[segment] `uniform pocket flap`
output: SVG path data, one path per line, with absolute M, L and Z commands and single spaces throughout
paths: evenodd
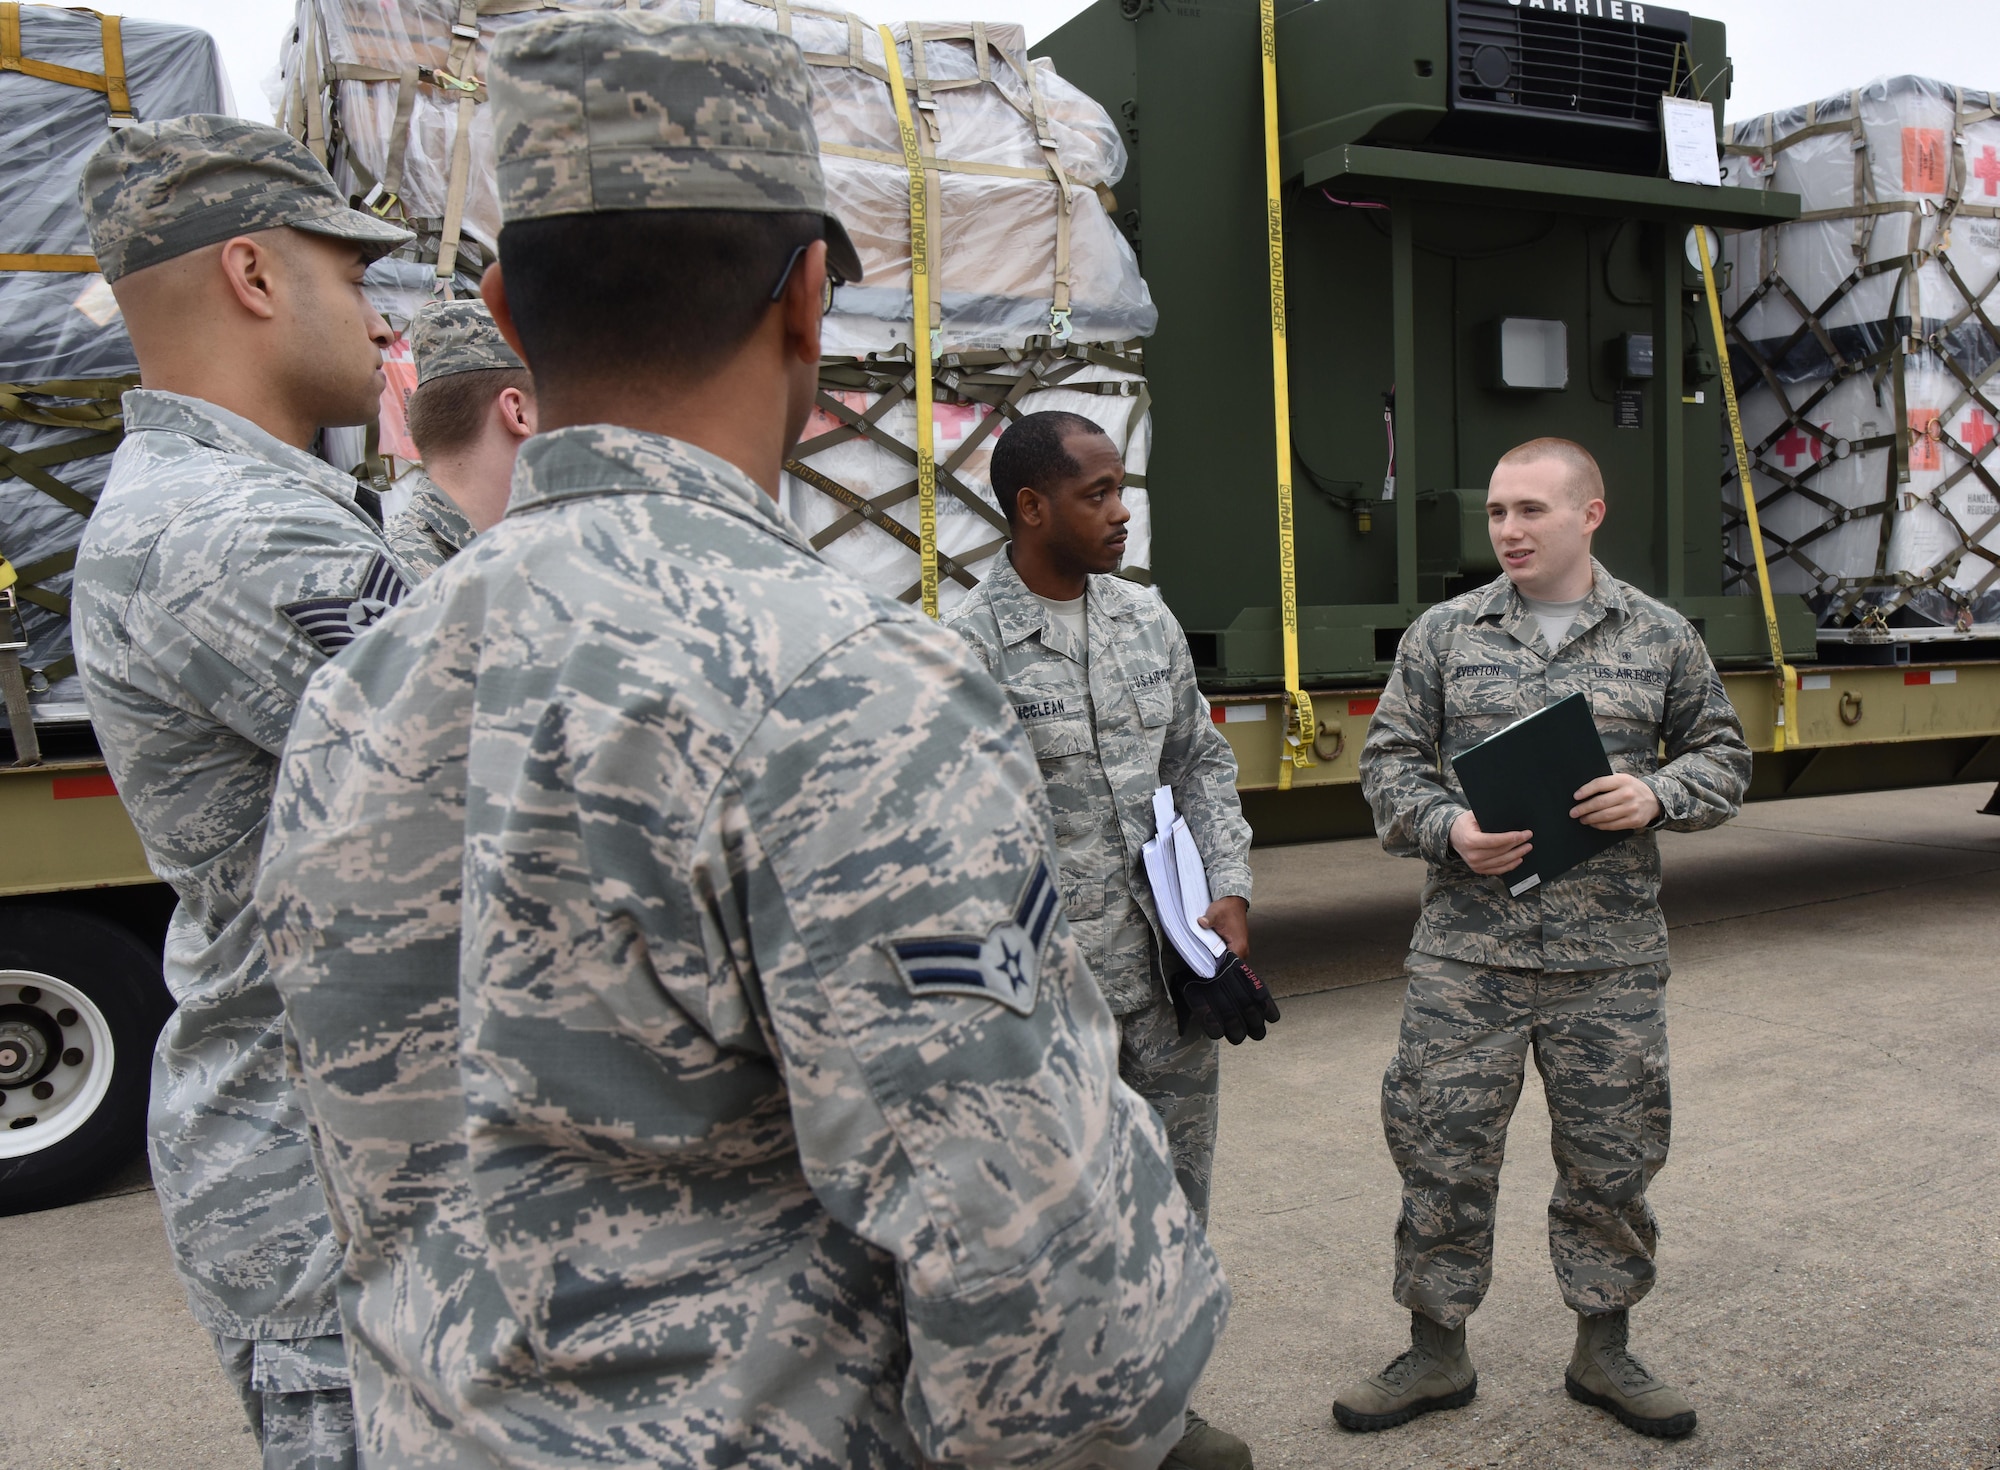
M 1026 728 L 1038 759 L 1045 760 L 1081 754 L 1093 748 L 1088 724 L 1079 717 L 1034 720 L 1027 723 Z
M 254 1343 L 250 1386 L 259 1393 L 304 1393 L 347 1389 L 350 1384 L 342 1337 L 335 1335 L 295 1340 L 259 1340 Z
M 1664 938 L 1666 925 L 1661 917 L 1635 920 L 1602 921 L 1594 926 L 1597 933 L 1607 940 L 1622 940 Z

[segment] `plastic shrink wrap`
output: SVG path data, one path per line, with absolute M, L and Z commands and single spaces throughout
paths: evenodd
M 214 41 L 202 30 L 49 6 L 0 4 L 0 256 L 0 495 L 0 552 L 17 568 L 30 697 L 38 720 L 82 719 L 80 684 L 73 674 L 68 622 L 70 572 L 88 513 L 103 486 L 119 431 L 119 394 L 136 380 L 136 361 L 110 289 L 94 270 L 77 188 L 84 163 L 116 123 L 232 110 Z
M 934 312 L 922 329 L 912 321 L 909 181 L 878 28 L 846 12 L 728 0 L 649 0 L 636 8 L 686 21 L 706 19 L 774 28 L 793 36 L 808 58 L 830 205 L 857 244 L 866 279 L 839 291 L 826 326 L 820 405 L 784 491 L 786 507 L 829 560 L 891 595 L 913 597 L 918 579 L 913 350 L 927 341 L 936 355 L 939 550 L 958 565 L 943 576 L 942 606 L 949 607 L 997 549 L 1003 530 L 985 474 L 994 433 L 1004 416 L 1056 407 L 1101 423 L 1127 453 L 1133 521 L 1126 567 L 1143 580 L 1150 545 L 1143 473 L 1150 432 L 1137 340 L 1153 331 L 1157 315 L 1130 248 L 1108 213 L 1127 156 L 1118 128 L 1100 106 L 1026 53 L 1024 32 L 1016 25 L 912 23 L 892 28 L 924 156 Z M 555 10 L 524 0 L 444 0 L 388 5 L 360 0 L 303 0 L 281 69 L 280 121 L 315 149 L 355 199 L 417 230 L 423 272 L 393 261 L 370 279 L 378 303 L 398 326 L 429 293 L 469 294 L 496 250 L 500 225 L 483 80 L 487 45 L 498 32 Z M 412 453 L 402 423 L 407 349 L 397 344 L 375 450 L 394 458 Z M 346 466 L 362 461 L 359 431 L 329 435 L 329 457 Z M 632 7 L 563 0 L 562 10 Z
M 1991 95 L 1917 77 L 1894 77 L 1800 108 L 1735 124 L 1725 166 L 1725 184 L 1798 193 L 1803 211 L 1799 221 L 1726 240 L 1723 302 L 1774 591 L 1808 594 L 1825 626 L 1923 624 L 1959 627 L 2000 622 L 2000 455 L 1993 452 L 2000 411 L 2000 120 Z M 1732 508 L 1727 551 L 1738 590 L 1755 586 L 1732 456 L 1726 494 Z

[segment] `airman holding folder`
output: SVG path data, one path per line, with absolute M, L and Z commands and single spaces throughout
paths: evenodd
M 1627 1351 L 1627 1313 L 1653 1286 L 1657 1227 L 1645 1190 L 1667 1157 L 1670 1115 L 1664 999 L 1668 968 L 1655 827 L 1689 831 L 1721 825 L 1739 810 L 1752 766 L 1741 728 L 1699 634 L 1678 613 L 1613 577 L 1591 556 L 1591 537 L 1606 515 L 1602 476 L 1587 450 L 1564 439 L 1538 439 L 1507 453 L 1493 472 L 1488 525 L 1505 574 L 1490 585 L 1430 609 L 1406 633 L 1361 756 L 1361 780 L 1387 850 L 1426 859 L 1429 871 L 1411 955 L 1399 1046 L 1385 1076 L 1382 1117 L 1404 1183 L 1396 1238 L 1395 1299 L 1412 1313 L 1411 1349 L 1335 1399 L 1335 1420 L 1352 1431 L 1378 1430 L 1470 1401 L 1477 1388 L 1464 1328 L 1491 1283 L 1495 1201 L 1508 1124 L 1532 1048 L 1551 1109 L 1558 1182 L 1550 1207 L 1550 1252 L 1564 1300 L 1578 1315 L 1577 1346 L 1564 1381 L 1568 1392 L 1645 1434 L 1672 1438 L 1694 1429 L 1694 1408 Z M 1590 827 L 1633 834 L 1550 881 L 1511 892 L 1508 878 L 1534 850 L 1534 831 L 1483 832 L 1451 769 L 1452 759 L 1518 720 L 1577 692 L 1586 695 L 1613 772 L 1579 787 L 1568 815 Z

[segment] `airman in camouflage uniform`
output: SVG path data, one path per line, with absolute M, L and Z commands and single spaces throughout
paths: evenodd
M 508 513 L 312 687 L 289 749 L 259 895 L 348 1247 L 347 1309 L 367 1454 L 385 1463 L 556 1465 L 635 1463 L 914 1467 L 922 1463 L 1158 1465 L 1226 1316 L 1227 1287 L 1173 1176 L 1160 1126 L 1115 1075 L 1116 1031 L 1061 915 L 1033 753 L 996 690 L 949 635 L 828 568 L 745 469 L 689 443 L 614 424 L 567 424 L 527 441 Z M 577 13 L 510 30 L 489 63 L 506 216 L 501 269 L 519 269 L 513 226 L 553 215 L 695 207 L 824 213 L 805 66 L 793 42 L 762 30 Z M 828 257 L 859 276 L 845 232 L 828 219 Z M 596 177 L 595 199 L 565 196 L 563 181 Z
M 410 499 L 403 509 L 389 518 L 385 534 L 398 557 L 418 581 L 428 577 L 472 540 L 477 532 L 458 505 L 420 468 L 405 474 L 397 483 L 410 491 Z
M 1738 811 L 1752 763 L 1737 719 L 1701 638 L 1681 615 L 1615 578 L 1591 558 L 1589 592 L 1553 649 L 1509 576 L 1425 612 L 1405 634 L 1361 756 L 1361 778 L 1386 850 L 1428 862 L 1397 1052 L 1385 1076 L 1382 1110 L 1390 1150 L 1403 1176 L 1403 1204 L 1395 1235 L 1395 1299 L 1415 1313 L 1413 1352 L 1466 1363 L 1449 1398 L 1463 1403 L 1473 1393 L 1461 1328 L 1491 1285 L 1495 1201 L 1507 1127 L 1531 1049 L 1546 1086 L 1559 1179 L 1549 1207 L 1551 1257 L 1562 1295 L 1587 1329 L 1618 1329 L 1617 1372 L 1638 1367 L 1624 1352 L 1624 1314 L 1652 1288 L 1657 1228 L 1645 1189 L 1667 1158 L 1670 1116 L 1664 998 L 1668 969 L 1656 827 L 1688 832 L 1720 825 Z M 1480 876 L 1454 844 L 1453 828 L 1469 811 L 1451 760 L 1508 725 L 1577 692 L 1587 696 L 1615 775 L 1636 776 L 1653 822 L 1567 873 L 1513 896 L 1503 876 Z M 1670 1388 L 1627 1375 L 1656 1401 L 1625 1421 L 1648 1433 L 1677 1434 L 1693 1427 L 1694 1415 Z M 1377 1429 L 1410 1416 L 1387 1395 L 1351 1393 L 1335 1404 L 1347 1428 Z
M 193 396 L 140 389 L 124 395 L 125 436 L 78 553 L 73 616 L 81 676 L 102 750 L 153 868 L 180 899 L 165 942 L 165 978 L 178 1003 L 156 1051 L 149 1125 L 152 1174 L 193 1314 L 212 1335 L 272 1467 L 351 1465 L 353 1431 L 334 1289 L 338 1254 L 281 1047 L 281 1013 L 249 902 L 278 759 L 298 699 L 312 673 L 403 594 L 404 577 L 346 475 L 234 412 Z M 286 226 L 384 252 L 410 237 L 346 206 L 322 167 L 284 133 L 231 119 L 195 116 L 115 131 L 87 166 L 82 192 L 99 263 L 118 291 L 128 276 L 230 238 Z
M 1251 893 L 1250 835 L 1235 788 L 1236 763 L 1197 686 L 1185 636 L 1160 598 L 1115 575 L 1084 573 L 1094 544 L 1116 553 L 1127 517 L 1111 482 L 1123 474 L 1114 445 L 1087 420 L 1043 413 L 1014 423 L 995 446 L 993 474 L 1015 538 L 986 577 L 946 618 L 1004 690 L 1035 751 L 1053 811 L 1065 911 L 1120 1030 L 1119 1075 L 1156 1110 L 1167 1130 L 1180 1186 L 1206 1224 L 1219 1112 L 1219 1046 L 1196 1026 L 1184 1026 L 1165 984 L 1165 950 L 1141 849 L 1155 835 L 1154 792 L 1167 784 L 1204 860 L 1212 898 L 1248 901 Z M 1166 1463 L 1170 1470 L 1234 1470 L 1252 1462 L 1248 1446 L 1191 1411 L 1186 1434 Z M 1024 582 L 1014 555 L 1040 556 L 1050 545 L 1081 586 L 1082 637 Z M 1058 515 L 1058 496 L 1095 504 L 1070 520 L 1023 525 L 1016 496 L 1031 490 Z M 1046 464 L 1042 484 L 1007 484 L 1007 477 Z
M 409 329 L 418 389 L 443 378 L 475 372 L 525 371 L 525 364 L 500 335 L 484 303 L 470 300 L 428 303 L 418 311 Z M 387 522 L 387 536 L 400 561 L 419 578 L 425 578 L 462 549 L 478 532 L 459 504 L 421 468 L 403 477 L 399 484 L 412 492 L 408 504 Z
M 1212 896 L 1251 897 L 1250 832 L 1235 788 L 1236 762 L 1196 685 L 1185 638 L 1163 601 L 1115 575 L 1087 579 L 1087 649 L 1045 611 L 1003 554 L 985 580 L 945 618 L 1004 689 L 1035 750 L 1053 811 L 1065 911 L 1121 1032 L 1121 1076 L 1159 1111 L 1173 1145 L 1177 1174 L 1196 1212 L 1206 1219 L 1217 1127 L 1219 1087 L 1218 1044 L 1197 1032 L 1184 1038 L 1164 986 L 1158 920 L 1140 849 L 1154 835 L 1153 792 L 1168 784 L 1205 860 Z

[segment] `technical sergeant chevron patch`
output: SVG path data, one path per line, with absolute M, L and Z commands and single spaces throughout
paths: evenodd
M 359 592 L 355 596 L 311 599 L 284 605 L 281 610 L 325 656 L 332 657 L 350 644 L 358 635 L 386 615 L 408 592 L 408 585 L 386 555 L 378 554 L 369 568 Z

